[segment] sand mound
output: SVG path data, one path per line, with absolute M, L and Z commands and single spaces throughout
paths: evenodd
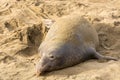
M 106 55 L 113 56 L 119 58 L 120 58 L 120 26 L 120 9 L 119 5 L 120 1 L 118 0 L 110 0 L 112 1 L 106 0 L 58 0 L 0 0 L 0 80 L 120 80 L 120 61 L 107 61 L 103 62 L 95 60 L 90 60 L 72 67 L 56 71 L 51 72 L 47 74 L 44 76 L 36 77 L 35 72 L 35 66 L 36 62 L 40 59 L 38 53 L 37 55 L 37 50 L 40 44 L 44 38 L 46 33 L 47 33 L 48 29 L 52 23 L 51 21 L 55 21 L 59 17 L 68 15 L 75 12 L 79 14 L 89 20 L 97 30 L 99 36 L 100 44 L 98 48 L 98 50 L 101 54 Z

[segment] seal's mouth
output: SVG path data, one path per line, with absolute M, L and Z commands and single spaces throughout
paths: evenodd
M 49 71 L 46 71 L 46 68 L 48 67 L 42 67 L 40 68 L 36 71 L 36 75 L 38 76 L 43 75 Z
M 36 74 L 37 77 L 42 76 L 43 76 L 47 73 L 51 71 L 37 71 Z
M 37 76 L 43 75 L 47 72 L 43 71 L 37 71 L 36 73 L 36 77 Z

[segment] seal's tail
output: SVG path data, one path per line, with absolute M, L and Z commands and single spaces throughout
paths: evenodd
M 102 60 L 111 60 L 118 61 L 118 59 L 113 57 L 108 56 L 104 56 L 100 54 L 97 52 L 96 51 L 95 58 Z

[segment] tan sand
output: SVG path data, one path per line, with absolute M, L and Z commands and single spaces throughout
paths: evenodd
M 98 33 L 100 41 L 100 44 L 98 50 L 101 54 L 116 57 L 120 59 L 120 0 L 0 0 L 0 80 L 120 80 L 120 60 L 118 61 L 106 61 L 90 60 L 74 66 L 64 69 L 56 71 L 51 72 L 43 76 L 37 77 L 36 78 L 35 71 L 35 65 L 38 61 L 40 59 L 37 50 L 40 44 L 44 38 L 48 30 L 48 28 L 51 24 L 52 23 L 48 21 L 54 21 L 59 17 L 65 16 L 70 14 L 74 12 L 79 14 L 89 20 L 93 25 L 96 29 Z

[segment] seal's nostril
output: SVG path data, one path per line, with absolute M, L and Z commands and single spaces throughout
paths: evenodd
M 45 73 L 44 69 L 40 69 L 36 71 L 36 76 L 39 76 L 44 74 Z
M 37 77 L 40 76 L 40 73 L 37 72 L 36 75 Z
M 44 75 L 45 72 L 37 72 L 36 75 L 38 77 Z
M 43 74 L 45 72 L 37 71 L 36 74 L 37 77 Z

